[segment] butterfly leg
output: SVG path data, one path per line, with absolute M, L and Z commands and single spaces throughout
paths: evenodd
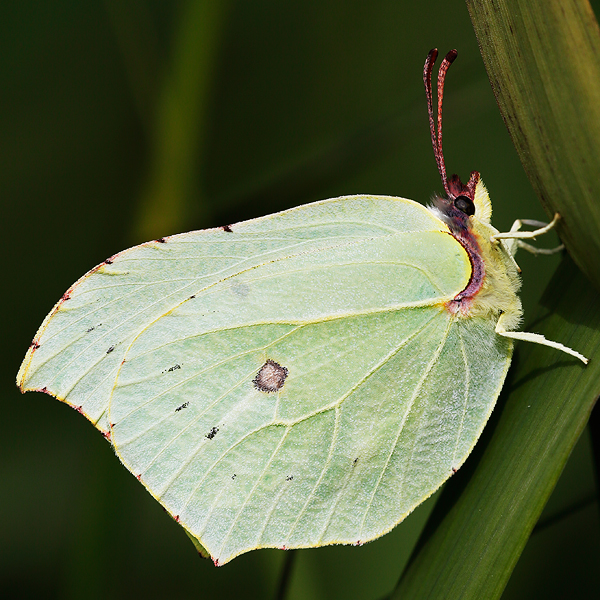
M 535 255 L 551 255 L 560 252 L 565 248 L 563 243 L 553 248 L 538 248 L 520 240 L 514 240 L 519 248 L 521 248 Z
M 505 313 L 501 314 L 496 326 L 495 330 L 497 334 L 507 338 L 518 340 L 526 341 L 554 348 L 577 358 L 585 364 L 588 364 L 588 359 L 576 351 L 557 342 L 546 339 L 543 335 L 529 332 L 513 331 L 507 331 L 504 325 L 504 321 Z
M 511 255 L 514 256 L 518 248 L 522 248 L 534 254 L 552 254 L 560 251 L 565 247 L 561 245 L 551 249 L 538 249 L 522 241 L 524 239 L 535 239 L 538 235 L 542 235 L 553 229 L 560 218 L 560 213 L 555 213 L 553 220 L 549 223 L 545 223 L 540 221 L 527 219 L 520 219 L 515 221 L 509 232 L 496 234 L 491 236 L 492 243 L 501 239 L 506 240 L 504 244 Z M 523 225 L 537 228 L 532 231 L 520 231 Z

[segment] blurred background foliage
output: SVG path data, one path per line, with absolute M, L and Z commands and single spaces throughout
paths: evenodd
M 20 396 L 13 382 L 17 369 L 40 322 L 66 289 L 87 270 L 121 249 L 145 240 L 192 229 L 228 224 L 323 198 L 358 193 L 399 195 L 423 202 L 441 188 L 431 149 L 421 75 L 424 58 L 431 47 L 459 49 L 459 58 L 450 71 L 446 94 L 444 140 L 448 169 L 466 178 L 471 170 L 480 170 L 494 200 L 494 225 L 506 230 L 516 217 L 545 219 L 497 111 L 466 8 L 462 2 L 310 1 L 289 4 L 270 0 L 87 0 L 22 1 L 3 4 L 0 29 L 0 177 L 5 229 L 1 239 L 8 281 L 2 321 L 3 358 L 1 362 L 4 433 L 0 439 L 0 596 L 7 598 L 169 597 L 270 598 L 275 592 L 284 554 L 274 549 L 249 553 L 220 569 L 199 558 L 182 530 L 122 467 L 100 434 L 74 411 L 43 394 Z M 540 522 L 547 523 L 532 535 L 503 597 L 588 598 L 600 595 L 600 520 L 589 439 L 586 433 L 575 450 Z M 364 547 L 334 547 L 298 552 L 288 598 L 380 598 L 392 589 L 431 509 L 431 500 L 390 534 Z M 559 259 L 523 256 L 519 260 L 523 269 L 525 314 L 535 306 Z

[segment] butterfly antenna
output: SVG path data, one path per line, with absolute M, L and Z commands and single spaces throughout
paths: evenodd
M 424 67 L 423 78 L 425 87 L 429 119 L 431 137 L 432 145 L 437 165 L 445 187 L 446 187 L 446 176 L 443 161 L 441 165 L 438 150 L 438 140 L 436 130 L 433 108 L 432 83 L 432 70 L 438 55 L 438 50 L 434 47 L 429 53 L 426 59 Z
M 442 113 L 443 95 L 445 79 L 448 69 L 457 56 L 457 51 L 453 50 L 449 51 L 443 60 L 438 71 L 437 88 L 437 128 L 433 108 L 432 77 L 432 72 L 438 53 L 437 49 L 432 49 L 429 53 L 425 62 L 424 71 L 424 82 L 426 91 L 432 143 L 435 157 L 444 188 L 449 195 L 450 193 L 442 147 Z

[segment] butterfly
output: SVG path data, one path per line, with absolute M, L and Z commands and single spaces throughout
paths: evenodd
M 446 72 L 458 53 L 452 49 L 441 62 L 437 83 L 437 116 L 433 111 L 432 72 L 438 50 L 432 50 L 426 59 L 424 76 L 433 149 L 445 193 L 434 197 L 429 207 L 400 197 L 362 195 L 333 198 L 245 222 L 153 240 L 114 255 L 84 275 L 61 297 L 36 334 L 18 374 L 19 389 L 45 392 L 74 407 L 92 422 L 112 445 L 120 460 L 188 533 L 198 550 L 219 565 L 250 549 L 315 547 L 334 543 L 361 544 L 387 533 L 443 484 L 465 462 L 489 418 L 510 366 L 514 339 L 547 345 L 587 362 L 580 353 L 537 334 L 517 331 L 522 313 L 519 297 L 520 277 L 514 255 L 518 247 L 554 226 L 519 220 L 508 234 L 491 226 L 491 200 L 477 171 L 463 184 L 457 174 L 447 178 L 442 146 L 442 101 Z M 535 231 L 520 232 L 522 224 L 538 227 Z

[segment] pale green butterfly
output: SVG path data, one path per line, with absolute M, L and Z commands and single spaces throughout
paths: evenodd
M 112 444 L 122 462 L 185 529 L 200 551 L 220 565 L 253 548 L 297 548 L 339 543 L 361 544 L 387 533 L 447 480 L 466 460 L 487 421 L 506 376 L 515 338 L 548 345 L 587 361 L 579 353 L 535 334 L 515 331 L 521 317 L 518 268 L 513 258 L 519 239 L 534 237 L 553 225 L 526 234 L 516 229 L 502 235 L 490 225 L 491 205 L 478 173 L 474 172 L 465 186 L 456 175 L 447 180 L 442 150 L 441 121 L 444 78 L 457 51 L 447 54 L 438 73 L 437 127 L 434 119 L 431 78 L 437 50 L 428 55 L 424 74 L 434 152 L 446 193 L 427 208 L 404 198 L 361 195 L 326 200 L 227 227 L 172 236 L 146 243 L 115 255 L 86 274 L 67 291 L 41 325 L 17 376 L 20 389 L 46 392 L 71 405 L 88 418 Z

